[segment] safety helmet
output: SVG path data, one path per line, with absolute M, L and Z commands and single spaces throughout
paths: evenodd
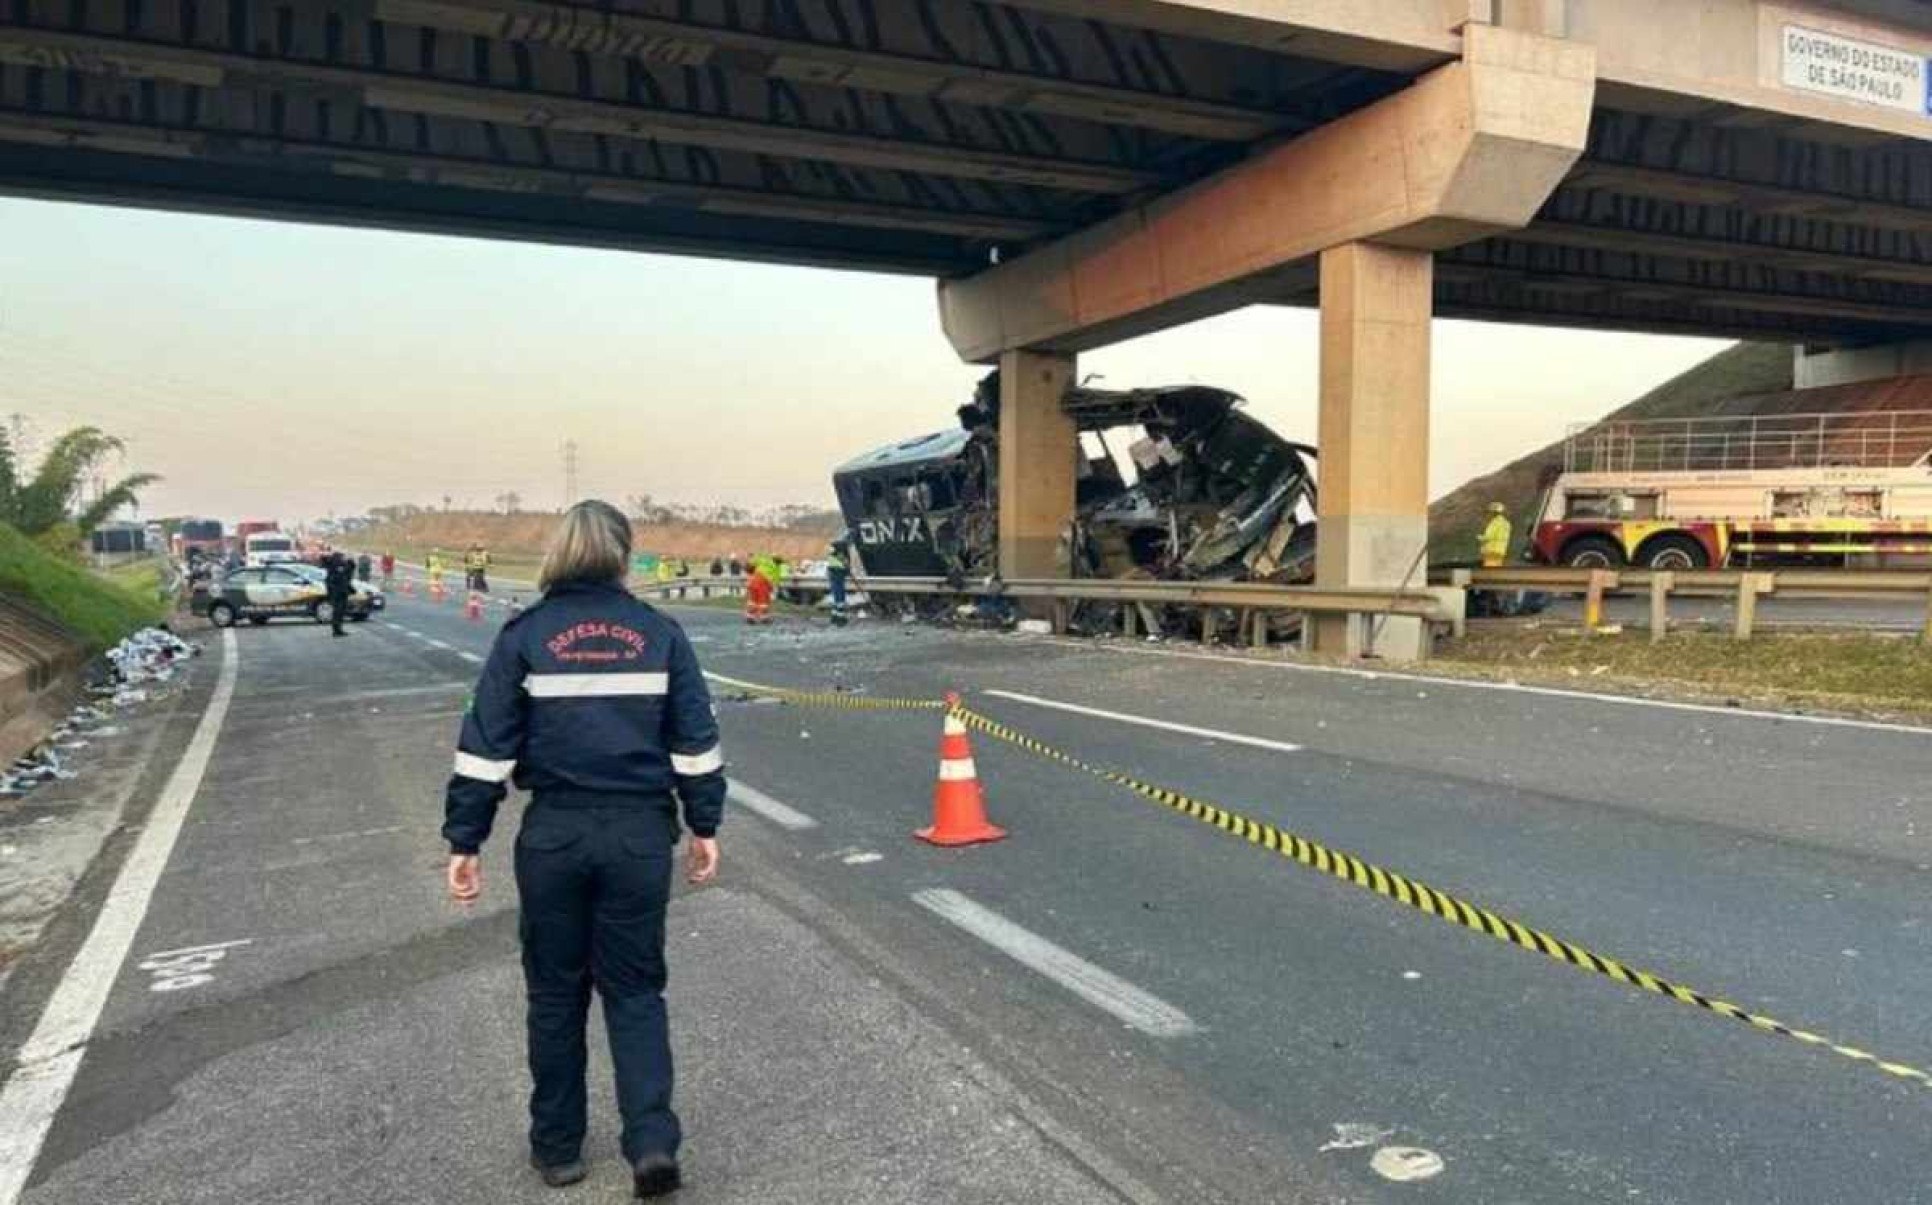
M 1489 513 L 1496 514 L 1503 514 L 1507 511 L 1504 504 L 1500 502 L 1491 502 L 1488 507 Z

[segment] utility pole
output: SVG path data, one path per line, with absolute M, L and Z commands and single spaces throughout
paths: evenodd
M 562 451 L 565 480 L 565 491 L 564 504 L 566 509 L 578 500 L 578 444 L 573 440 L 566 440 L 562 446 Z

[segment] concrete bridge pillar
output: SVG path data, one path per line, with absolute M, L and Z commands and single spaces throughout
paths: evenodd
M 1075 513 L 1076 468 L 1080 450 L 1075 422 L 1062 409 L 1062 396 L 1074 379 L 1076 360 L 1073 354 L 1019 349 L 1000 353 L 999 482 L 999 571 L 1003 578 L 1064 576 L 1057 554 L 1061 535 Z
M 1320 587 L 1423 585 L 1426 581 L 1427 489 L 1433 256 L 1430 251 L 1352 241 L 1323 251 L 1320 257 L 1320 371 L 1318 445 L 1320 455 L 1316 584 Z M 1423 622 L 1416 618 L 1331 616 L 1320 619 L 1314 627 L 1315 649 L 1354 657 L 1371 652 L 1391 660 L 1413 660 L 1424 652 Z

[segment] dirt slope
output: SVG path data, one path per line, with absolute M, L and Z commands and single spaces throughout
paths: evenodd
M 500 557 L 539 557 L 560 518 L 554 514 L 503 515 L 485 512 L 447 512 L 419 515 L 359 533 L 355 543 L 363 548 L 464 548 L 479 542 Z M 832 532 L 677 522 L 636 527 L 633 535 L 637 551 L 701 560 L 762 551 L 797 560 L 822 556 Z
M 1832 405 L 1791 404 L 1792 352 L 1788 345 L 1742 343 L 1727 349 L 1605 416 L 1603 421 L 1713 414 L 1767 412 L 1774 409 L 1831 409 Z M 1562 464 L 1563 442 L 1558 440 L 1482 477 L 1475 478 L 1438 500 L 1430 509 L 1431 561 L 1438 563 L 1468 562 L 1476 558 L 1476 541 L 1489 501 L 1503 501 L 1508 507 L 1519 545 L 1534 524 L 1534 513 L 1541 497 L 1540 476 Z M 1824 391 L 1805 391 L 1797 396 L 1815 402 Z

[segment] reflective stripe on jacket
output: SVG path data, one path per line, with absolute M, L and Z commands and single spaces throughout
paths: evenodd
M 487 839 L 507 784 L 570 803 L 650 806 L 653 799 L 681 802 L 684 823 L 699 836 L 712 836 L 720 823 L 726 787 L 719 733 L 706 684 L 689 640 L 677 624 L 615 584 L 564 583 L 503 627 L 487 660 L 463 724 L 447 793 L 444 835 L 456 853 L 475 852 Z

